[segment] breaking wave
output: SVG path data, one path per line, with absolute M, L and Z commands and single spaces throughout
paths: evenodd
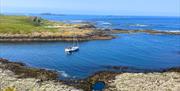
M 131 26 L 142 27 L 146 27 L 150 25 L 140 24 L 131 24 L 133 25 L 129 25 Z
M 98 24 L 103 25 L 113 25 L 109 22 L 101 21 L 97 21 Z
M 66 21 L 62 21 L 65 23 L 83 23 L 87 21 L 82 20 L 68 20 Z
M 175 33 L 179 33 L 180 31 L 180 30 L 160 30 L 154 29 L 152 30 L 160 31 L 171 32 Z
M 70 77 L 71 76 L 64 71 L 59 71 L 57 72 L 61 74 L 60 75 L 66 78 Z

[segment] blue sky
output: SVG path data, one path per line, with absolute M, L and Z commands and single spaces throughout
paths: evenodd
M 77 14 L 96 15 L 128 15 L 156 16 L 180 16 L 180 0 L 0 0 L 0 7 L 1 13 L 42 13 L 47 12 L 51 13 L 70 14 Z

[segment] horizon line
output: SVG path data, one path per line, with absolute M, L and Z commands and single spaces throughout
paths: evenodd
M 8 14 L 17 15 L 22 15 L 35 14 L 43 14 L 48 13 L 54 15 L 52 14 L 56 15 L 60 15 L 58 16 L 63 15 L 61 16 L 66 15 L 79 15 L 92 16 L 130 16 L 128 17 L 134 16 L 138 16 L 136 17 L 141 16 L 154 17 L 180 17 L 180 15 L 171 15 L 167 16 L 163 15 L 123 15 L 111 14 L 113 15 L 109 14 L 110 15 L 106 14 L 75 14 L 71 13 L 73 14 L 58 13 L 47 12 L 43 12 L 39 13 L 41 12 L 37 13 L 30 13 L 20 12 L 22 13 L 18 12 L 16 13 L 14 12 L 0 12 L 0 14 L 6 14 L 4 15 Z

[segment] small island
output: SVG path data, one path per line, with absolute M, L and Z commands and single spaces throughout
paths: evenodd
M 46 20 L 36 16 L 18 16 L 4 15 L 0 15 L 0 22 L 1 20 L 0 27 L 0 41 L 3 42 L 10 42 L 35 41 L 72 41 L 74 36 L 80 41 L 95 40 L 101 39 L 101 40 L 105 39 L 110 39 L 115 38 L 111 35 L 109 35 L 102 31 L 95 29 L 95 26 L 88 24 L 66 24 L 62 22 L 58 22 Z

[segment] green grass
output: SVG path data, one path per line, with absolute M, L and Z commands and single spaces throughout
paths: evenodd
M 32 21 L 31 22 L 30 17 L 26 16 L 14 16 L 0 15 L 0 33 L 11 34 L 29 34 L 35 32 L 47 32 L 45 31 L 52 32 L 56 32 L 59 30 L 55 28 L 50 29 L 45 28 L 45 26 L 49 26 L 57 23 L 54 22 L 51 22 L 47 20 L 42 19 L 44 20 L 42 20 L 42 24 L 39 26 L 34 25 Z
M 67 24 L 60 22 L 56 22 L 43 19 L 41 19 L 41 23 L 40 24 L 32 20 L 35 19 L 29 16 L 25 16 L 5 15 L 0 15 L 0 35 L 11 36 L 16 36 L 20 37 L 25 35 L 26 36 L 39 36 L 43 37 L 52 36 L 57 36 L 72 37 L 75 33 L 78 36 L 86 36 L 88 34 L 92 34 L 97 31 L 90 29 L 80 29 L 77 27 L 82 26 L 84 25 L 82 24 Z

